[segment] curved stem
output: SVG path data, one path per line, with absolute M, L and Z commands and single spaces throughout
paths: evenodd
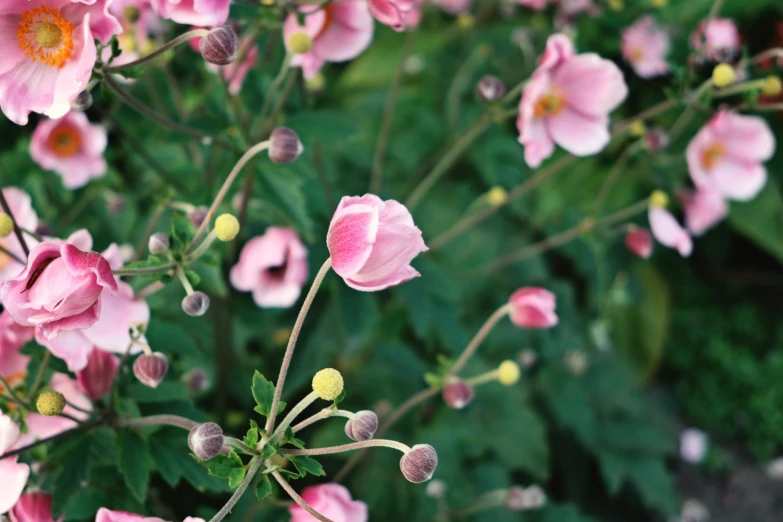
M 146 275 L 150 275 L 168 271 L 178 266 L 174 263 L 168 263 L 168 264 L 152 267 L 121 269 L 113 270 L 112 273 L 117 276 L 127 276 Z
M 510 312 L 510 303 L 505 303 L 496 310 L 484 323 L 469 343 L 449 372 L 447 376 L 452 376 L 458 374 L 486 337 L 497 324 L 502 319 Z
M 11 400 L 20 406 L 28 410 L 30 409 L 29 405 L 24 401 L 15 393 L 10 385 L 6 379 L 0 374 L 0 389 L 4 389 L 8 394 Z
M 149 54 L 134 61 L 125 64 L 105 67 L 104 70 L 110 73 L 119 72 L 123 70 L 140 66 L 155 59 L 169 50 L 183 43 L 187 42 L 191 39 L 206 36 L 210 30 L 202 29 L 194 29 L 179 36 L 168 42 Z
M 286 480 L 282 477 L 278 471 L 275 471 L 271 473 L 280 485 L 296 503 L 311 515 L 322 522 L 333 522 L 332 520 L 322 515 L 313 508 L 299 495 L 296 492 Z
M 12 212 L 4 194 L 3 190 L 0 190 L 0 207 L 2 207 L 3 212 L 7 214 L 12 220 L 14 233 L 24 253 L 25 257 L 29 256 L 29 249 L 21 229 L 18 224 Z M 26 264 L 26 262 L 21 262 L 21 264 Z
M 224 436 L 224 445 L 229 447 L 234 446 L 241 449 L 245 453 L 249 455 L 258 455 L 259 453 L 243 443 L 243 442 L 236 438 L 227 436 Z
M 263 118 L 266 116 L 266 112 L 271 108 L 271 102 L 290 69 L 290 63 L 293 57 L 292 53 L 287 53 L 285 56 L 280 68 L 265 96 L 259 115 Z
M 217 237 L 214 228 L 207 236 L 203 242 L 190 254 L 189 259 L 197 259 L 203 255 L 211 246 L 214 241 Z
M 473 377 L 468 378 L 463 380 L 463 382 L 471 386 L 476 386 L 488 382 L 497 380 L 499 370 L 495 369 Z
M 593 214 L 597 215 L 601 210 L 620 174 L 626 165 L 631 155 L 636 150 L 638 141 L 625 148 L 617 159 L 603 183 L 595 200 Z
M 385 447 L 395 449 L 403 453 L 408 453 L 411 449 L 410 447 L 397 441 L 381 439 L 371 439 L 369 440 L 336 446 L 320 448 L 302 449 L 294 449 L 284 448 L 280 451 L 285 455 L 291 455 L 295 456 L 302 455 L 321 455 L 334 454 L 373 447 Z
M 137 245 L 134 255 L 134 259 L 140 259 L 143 255 L 148 246 L 149 239 L 152 235 L 159 221 L 166 209 L 166 203 L 159 203 L 157 206 L 147 226 L 141 239 Z
M 295 420 L 298 415 L 317 400 L 320 398 L 315 391 L 312 391 L 301 401 L 293 407 L 286 417 L 281 422 L 269 439 L 268 444 L 275 443 L 283 434 L 286 428 Z
M 0 246 L 0 253 L 4 254 L 18 263 L 22 265 L 26 265 L 26 262 L 10 251 L 6 248 L 1 245 Z
M 189 431 L 200 423 L 180 416 L 163 414 L 144 417 L 128 419 L 118 419 L 115 426 L 122 427 L 139 427 L 161 425 L 168 425 L 178 427 Z
M 165 284 L 160 281 L 156 281 L 138 291 L 134 296 L 134 300 L 143 300 L 152 295 L 165 288 Z
M 215 516 L 211 518 L 209 522 L 219 522 L 229 514 L 232 509 L 242 496 L 249 486 L 257 472 L 263 463 L 263 460 L 259 457 L 254 457 L 250 462 L 249 467 L 242 482 L 240 484 L 229 500 L 220 510 Z
M 326 408 L 304 420 L 292 427 L 292 429 L 295 433 L 319 421 L 332 417 L 342 417 L 351 419 L 355 417 L 354 413 L 344 410 L 336 410 L 333 408 Z
M 679 105 L 678 101 L 670 99 L 661 102 L 649 108 L 630 118 L 612 126 L 612 135 L 616 135 L 623 132 L 633 124 L 640 121 L 642 122 L 665 112 Z
M 79 412 L 91 415 L 94 412 L 91 410 L 87 410 L 78 406 L 67 400 L 66 401 L 66 405 L 71 408 Z
M 181 266 L 177 266 L 176 270 L 176 274 L 178 278 L 183 286 L 185 290 L 187 295 L 190 295 L 194 293 L 194 290 L 190 282 L 184 272 Z
M 291 333 L 279 374 L 276 384 L 275 392 L 272 403 L 269 416 L 266 423 L 265 429 L 267 433 L 271 432 L 275 425 L 276 416 L 285 380 L 295 346 L 306 316 L 318 290 L 324 278 L 331 267 L 331 258 L 328 258 L 321 267 L 316 275 L 300 311 Z

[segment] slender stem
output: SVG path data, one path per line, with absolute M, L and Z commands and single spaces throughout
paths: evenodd
M 23 227 L 19 228 L 26 234 L 32 237 L 38 241 L 41 242 L 45 241 L 45 238 L 41 235 L 37 233 L 36 232 Z
M 593 214 L 596 215 L 600 212 L 616 181 L 622 171 L 625 167 L 631 155 L 636 149 L 636 144 L 640 142 L 634 142 L 634 143 L 625 148 L 616 161 L 603 183 L 595 200 Z
M 285 380 L 295 346 L 306 316 L 318 290 L 324 278 L 331 267 L 331 258 L 328 258 L 317 273 L 303 304 L 291 333 L 277 381 L 269 416 L 266 423 L 265 429 L 267 433 L 272 431 L 275 425 L 276 416 Z
M 448 374 L 450 376 L 457 375 L 475 352 L 486 337 L 497 324 L 502 319 L 510 312 L 510 303 L 505 303 L 496 310 L 484 323 L 479 330 L 471 340 L 451 369 Z
M 309 406 L 319 399 L 319 395 L 314 391 L 311 391 L 305 398 L 292 408 L 288 414 L 281 422 L 267 442 L 270 444 L 274 443 L 282 436 L 286 429 L 296 418 L 300 414 Z
M 48 349 L 46 351 L 31 389 L 29 396 L 34 398 L 38 392 L 41 386 L 45 372 L 51 357 L 51 353 Z M 87 411 L 86 413 L 92 413 Z
M 299 70 L 297 69 L 292 72 L 289 77 L 284 86 L 280 96 L 265 124 L 264 129 L 265 129 L 264 134 L 270 133 L 273 129 L 280 114 L 288 98 L 299 75 Z
M 127 276 L 146 275 L 150 275 L 168 271 L 176 267 L 176 263 L 166 263 L 168 264 L 151 267 L 145 267 L 113 270 L 112 273 L 117 276 Z
M 217 237 L 214 229 L 209 232 L 209 233 L 205 239 L 189 256 L 190 259 L 197 259 L 203 255 L 211 246 Z
M 82 408 L 78 406 L 67 400 L 66 401 L 66 405 L 73 409 L 83 413 L 92 415 L 93 411 Z
M 506 105 L 513 102 L 515 99 L 522 91 L 527 84 L 529 80 L 525 80 L 515 85 L 511 90 L 509 90 L 506 94 L 501 101 L 501 105 Z
M 14 233 L 23 250 L 25 257 L 28 257 L 30 252 L 22 231 L 17 222 L 12 212 L 4 194 L 4 192 L 0 187 L 0 205 L 2 209 L 12 220 Z M 26 264 L 25 262 L 21 262 L 21 264 Z
M 138 259 L 141 258 L 148 246 L 148 242 L 154 231 L 156 226 L 166 209 L 166 203 L 160 203 L 156 208 L 147 226 L 141 239 L 137 245 L 134 255 L 134 259 Z
M 224 445 L 229 447 L 234 446 L 241 449 L 245 453 L 249 455 L 258 455 L 258 451 L 254 450 L 245 444 L 240 440 L 234 437 L 224 436 Z
M 445 515 L 451 518 L 463 518 L 468 515 L 473 514 L 495 508 L 503 505 L 508 492 L 507 488 L 488 492 L 471 501 L 469 505 L 463 508 L 447 512 Z
M 12 400 L 17 404 L 27 410 L 31 410 L 30 409 L 29 405 L 24 401 L 15 393 L 10 385 L 6 379 L 0 374 L 0 388 L 4 389 L 9 395 Z
M 24 261 L 16 255 L 11 252 L 6 248 L 1 245 L 0 246 L 0 253 L 1 253 L 9 257 L 18 263 L 22 265 L 26 265 L 25 261 Z
M 98 423 L 92 423 L 90 424 L 82 424 L 78 426 L 43 439 L 39 439 L 25 446 L 13 450 L 0 455 L 0 461 L 7 458 L 10 458 L 55 440 L 66 437 L 78 432 L 90 429 L 99 425 Z
M 282 62 L 279 70 L 265 96 L 260 113 L 261 118 L 265 117 L 268 110 L 270 109 L 272 101 L 276 93 L 286 76 L 290 68 L 290 63 L 294 55 L 287 53 Z
M 466 90 L 466 87 L 470 80 L 477 61 L 484 61 L 486 55 L 483 49 L 478 45 L 467 57 L 454 74 L 453 79 L 446 93 L 445 101 L 447 129 L 454 130 L 458 119 L 460 95 Z
M 292 429 L 295 433 L 319 421 L 332 417 L 343 417 L 351 419 L 355 417 L 354 413 L 344 410 L 336 410 L 331 407 L 330 408 L 326 408 L 308 418 L 293 426 Z
M 161 425 L 168 425 L 178 427 L 186 430 L 190 430 L 199 424 L 199 423 L 181 416 L 164 414 L 160 415 L 154 415 L 145 417 L 126 419 L 118 419 L 115 426 L 122 427 L 139 427 Z
M 369 192 L 376 195 L 380 190 L 383 172 L 383 163 L 391 132 L 396 105 L 401 86 L 404 75 L 405 64 L 409 56 L 418 31 L 412 30 L 407 34 L 401 56 L 397 66 L 387 98 L 382 121 L 377 139 L 373 162 Z
M 123 70 L 140 66 L 153 60 L 173 48 L 194 38 L 206 36 L 210 30 L 202 29 L 194 29 L 179 36 L 168 42 L 149 54 L 134 61 L 125 64 L 113 66 L 108 66 L 103 69 L 110 73 L 118 72 Z
M 155 281 L 137 292 L 134 296 L 134 300 L 143 300 L 152 295 L 165 288 L 165 284 L 160 281 Z
M 497 380 L 499 370 L 495 369 L 473 377 L 469 378 L 463 380 L 463 382 L 471 386 L 476 386 L 488 382 Z
M 628 119 L 616 124 L 612 128 L 612 135 L 620 134 L 636 122 L 643 122 L 667 111 L 679 105 L 678 101 L 670 99 L 667 99 L 651 107 Z
M 296 503 L 311 515 L 322 522 L 333 522 L 332 520 L 322 515 L 313 508 L 299 495 L 296 492 L 286 480 L 282 477 L 278 471 L 274 471 L 271 473 L 280 485 Z
M 395 449 L 403 453 L 408 453 L 412 448 L 402 443 L 396 441 L 383 439 L 371 439 L 364 441 L 357 442 L 336 446 L 319 448 L 303 449 L 294 449 L 284 448 L 280 451 L 285 455 L 321 455 L 334 454 L 373 447 L 385 447 Z
M 777 48 L 769 49 L 758 54 L 754 56 L 749 59 L 742 60 L 738 65 L 738 69 L 742 69 L 752 63 L 756 64 L 768 59 L 775 58 L 779 58 L 783 57 L 783 48 Z
M 192 286 L 184 272 L 181 266 L 177 266 L 176 271 L 177 276 L 182 284 L 187 294 L 190 295 L 194 293 L 194 290 Z
M 227 194 L 231 186 L 245 165 L 254 157 L 261 152 L 268 149 L 270 145 L 270 141 L 262 141 L 249 149 L 243 154 L 234 166 L 223 184 L 211 206 L 205 218 L 198 229 L 191 243 L 187 248 L 186 253 L 192 251 L 197 242 L 203 235 L 210 223 L 217 209 Z
M 220 510 L 215 516 L 211 518 L 209 522 L 219 522 L 229 514 L 231 510 L 239 500 L 247 489 L 261 466 L 263 465 L 263 459 L 257 456 L 252 458 L 250 462 L 249 467 L 243 480 L 238 487 L 229 500 Z

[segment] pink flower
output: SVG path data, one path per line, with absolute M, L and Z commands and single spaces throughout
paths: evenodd
M 97 511 L 95 522 L 166 522 L 161 519 L 156 517 L 148 517 L 132 513 L 119 511 L 113 511 L 106 508 L 101 508 Z M 203 519 L 195 517 L 186 517 L 183 522 L 204 522 Z
M 523 6 L 536 10 L 543 10 L 548 5 L 548 0 L 517 0 L 517 4 L 518 3 Z
M 668 73 L 670 69 L 666 61 L 666 57 L 670 49 L 670 37 L 668 33 L 659 27 L 651 16 L 642 16 L 631 26 L 622 32 L 622 53 L 624 57 L 631 65 L 636 73 L 642 78 L 650 78 Z
M 25 229 L 33 231 L 38 227 L 38 217 L 32 206 L 31 198 L 27 193 L 15 187 L 2 188 L 3 194 L 8 202 L 12 215 L 19 226 Z M 24 268 L 24 266 L 0 251 L 0 283 L 11 277 L 18 275 Z M 21 259 L 25 258 L 24 252 L 15 235 L 15 233 L 0 239 L 0 245 Z M 29 248 L 35 244 L 35 240 L 25 233 L 26 242 Z
M 18 456 L 0 459 L 0 477 L 2 477 L 2 487 L 0 487 L 0 515 L 8 512 L 18 502 L 29 476 L 29 466 L 17 463 Z M 0 456 L 12 449 L 17 443 L 20 433 L 19 427 L 11 421 L 10 417 L 0 413 Z
M 87 362 L 87 366 L 77 373 L 77 381 L 79 389 L 83 392 L 93 401 L 97 401 L 105 397 L 111 391 L 116 373 L 119 366 L 119 358 L 113 354 L 102 350 L 97 349 L 91 351 Z
M 472 1 L 474 0 L 434 0 L 434 3 L 438 5 L 445 11 L 452 14 L 457 14 L 467 12 L 471 9 Z
M 548 39 L 547 48 L 523 93 L 517 125 L 520 134 L 519 141 L 525 148 L 525 160 L 530 167 L 536 168 L 554 152 L 555 143 L 577 156 L 585 156 L 597 153 L 604 148 L 610 139 L 609 128 L 609 113 L 623 101 L 628 92 L 620 70 L 611 62 L 591 53 L 576 55 L 571 41 L 564 34 L 555 34 Z
M 23 494 L 9 514 L 12 522 L 55 522 L 52 515 L 52 497 L 50 493 L 36 492 Z M 62 522 L 64 515 L 61 515 L 56 522 Z
M 658 242 L 667 247 L 676 249 L 682 257 L 689 257 L 693 248 L 693 243 L 687 231 L 683 229 L 671 213 L 661 207 L 651 205 L 648 210 L 648 218 L 653 235 Z
M 509 300 L 510 311 L 509 316 L 513 324 L 522 328 L 537 329 L 551 328 L 558 323 L 558 318 L 555 312 L 556 304 L 556 298 L 554 294 L 546 289 L 534 287 L 524 287 L 513 293 Z
M 690 176 L 697 188 L 710 187 L 716 190 L 724 199 L 746 201 L 754 198 L 766 183 L 767 175 L 766 170 L 761 163 L 771 158 L 775 148 L 775 139 L 766 122 L 761 117 L 740 115 L 729 111 L 721 111 L 704 126 L 691 141 L 686 151 L 686 155 Z
M 96 61 L 95 38 L 107 45 L 112 37 L 122 31 L 121 25 L 108 11 L 109 0 L 39 0 L 32 2 L 25 0 L 5 0 L 0 8 L 0 46 L 4 51 L 0 60 L 0 108 L 11 121 L 25 126 L 30 112 L 42 113 L 52 118 L 60 118 L 70 110 L 70 104 L 86 87 Z
M 305 488 L 301 493 L 301 497 L 318 512 L 327 518 L 335 522 L 367 522 L 368 518 L 367 505 L 363 502 L 353 500 L 349 491 L 344 486 L 333 483 L 328 483 Z M 316 518 L 311 515 L 298 505 L 294 504 L 289 509 L 291 516 L 291 522 L 317 522 Z
M 392 28 L 396 31 L 402 31 L 409 27 L 417 25 L 420 17 L 418 11 L 420 8 L 420 0 L 368 0 L 369 9 L 373 17 L 379 22 Z
M 647 230 L 631 225 L 625 235 L 625 243 L 628 249 L 638 256 L 645 259 L 649 258 L 651 256 L 653 249 L 653 242 L 651 234 Z
M 246 243 L 241 252 L 238 263 L 231 269 L 230 278 L 232 286 L 239 291 L 252 292 L 255 303 L 261 308 L 284 308 L 292 306 L 297 300 L 308 275 L 307 250 L 293 230 L 287 228 L 269 227 L 264 235 L 252 239 Z
M 34 335 L 34 328 L 22 326 L 15 322 L 9 313 L 4 312 L 0 314 L 0 360 L 2 360 L 3 354 L 7 352 L 13 352 L 32 339 Z M 0 362 L 0 367 L 3 365 Z
M 421 231 L 415 226 L 412 216 L 405 206 L 394 200 L 384 201 L 372 194 L 359 197 L 343 197 L 339 204 L 331 221 L 327 236 L 327 244 L 331 257 L 334 271 L 343 278 L 348 286 L 361 291 L 376 291 L 400 284 L 420 275 L 409 263 L 420 253 L 428 250 L 423 240 Z
M 287 46 L 291 35 L 297 32 L 304 32 L 312 38 L 313 45 L 310 51 L 304 54 L 295 55 L 291 62 L 291 66 L 301 66 L 305 79 L 311 79 L 322 67 L 325 62 L 342 62 L 350 60 L 362 53 L 369 45 L 373 36 L 373 19 L 365 0 L 345 0 L 340 2 L 329 3 L 324 7 L 301 7 L 300 11 L 304 13 L 315 11 L 305 15 L 304 26 L 300 25 L 296 14 L 290 14 L 284 23 L 284 38 Z
M 680 200 L 685 212 L 685 222 L 688 229 L 694 236 L 699 236 L 714 226 L 726 217 L 728 210 L 727 204 L 718 192 L 708 187 L 704 187 L 693 192 L 684 190 L 679 193 Z
M 50 437 L 71 429 L 78 425 L 75 421 L 59 416 L 48 416 L 30 413 L 25 419 L 29 431 L 22 435 L 17 442 L 16 447 L 24 446 L 38 440 Z M 68 402 L 83 410 L 92 411 L 92 404 L 89 398 L 79 390 L 76 381 L 64 373 L 54 373 L 47 387 L 63 394 Z M 89 414 L 66 405 L 63 412 L 80 421 L 87 420 Z
M 72 111 L 60 119 L 41 120 L 33 133 L 30 148 L 30 153 L 34 161 L 46 170 L 53 170 L 62 176 L 65 187 L 71 189 L 79 188 L 87 183 L 90 179 L 102 177 L 106 174 L 107 168 L 103 155 L 107 145 L 107 130 L 101 125 L 91 124 L 84 113 Z
M 710 20 L 703 20 L 691 36 L 691 46 L 703 55 L 708 59 L 718 61 L 725 61 L 735 56 L 739 53 L 741 45 L 741 38 L 738 30 L 732 19 L 720 18 L 714 18 Z
M 182 24 L 201 26 L 216 26 L 223 25 L 228 18 L 230 5 L 230 0 L 151 0 L 152 7 L 159 17 L 166 19 L 170 19 L 177 23 Z
M 697 464 L 701 462 L 706 454 L 708 443 L 707 436 L 703 431 L 696 429 L 690 428 L 682 431 L 680 439 L 680 454 L 683 460 L 690 463 Z

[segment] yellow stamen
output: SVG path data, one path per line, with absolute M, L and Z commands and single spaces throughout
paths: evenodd
M 703 168 L 708 171 L 712 170 L 723 155 L 725 151 L 724 146 L 720 143 L 714 143 L 702 151 L 701 156 L 701 163 Z
M 537 99 L 534 111 L 536 117 L 541 118 L 547 116 L 556 116 L 562 112 L 566 105 L 566 98 L 558 93 L 550 92 Z
M 17 29 L 17 37 L 19 41 L 21 50 L 34 61 L 40 61 L 50 66 L 62 68 L 67 60 L 71 58 L 73 51 L 73 25 L 63 18 L 59 10 L 45 7 L 38 7 L 22 13 L 20 22 Z

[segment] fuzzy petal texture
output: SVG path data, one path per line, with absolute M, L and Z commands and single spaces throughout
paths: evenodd
M 663 208 L 650 207 L 648 211 L 648 218 L 653 235 L 658 242 L 667 247 L 676 249 L 682 257 L 689 257 L 692 252 L 693 246 L 691 238 L 686 230 L 682 228 L 673 215 Z
M 546 289 L 534 287 L 526 287 L 518 290 L 512 294 L 509 300 L 510 308 L 510 318 L 513 324 L 522 328 L 537 329 L 551 328 L 558 323 L 558 318 L 555 312 L 556 304 L 556 298 L 554 294 Z
M 368 522 L 368 512 L 367 505 L 363 502 L 353 500 L 349 491 L 342 485 L 330 483 L 306 487 L 301 493 L 301 497 L 317 511 L 334 522 Z M 291 522 L 317 522 L 316 518 L 311 515 L 298 505 L 294 504 L 289 509 L 291 516 Z

